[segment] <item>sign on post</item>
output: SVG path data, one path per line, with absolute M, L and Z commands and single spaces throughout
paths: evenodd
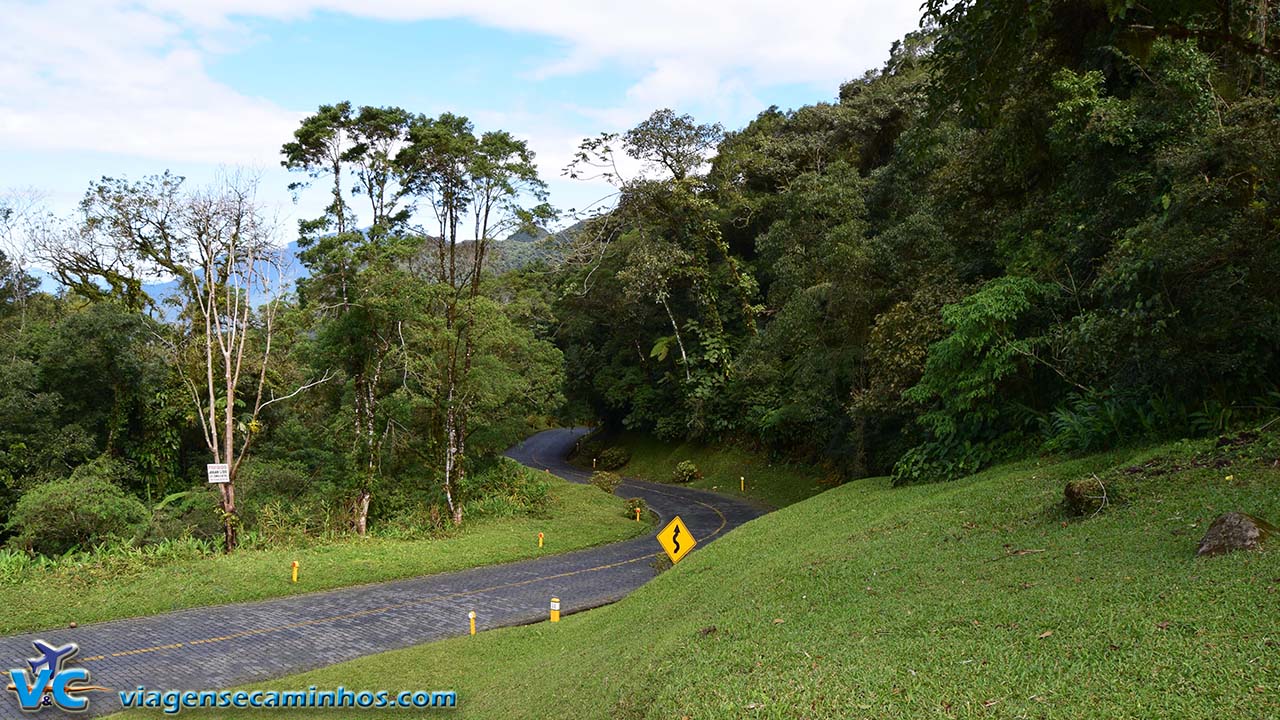
M 207 473 L 208 483 L 227 483 L 230 481 L 228 464 L 207 464 Z
M 696 541 L 680 517 L 678 515 L 658 533 L 657 538 L 673 564 L 677 563 L 696 546 Z

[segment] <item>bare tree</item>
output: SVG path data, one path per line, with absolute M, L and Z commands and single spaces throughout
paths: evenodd
M 328 373 L 278 396 L 268 384 L 275 316 L 288 281 L 276 239 L 276 226 L 256 201 L 257 179 L 234 174 L 223 177 L 205 190 L 183 191 L 181 178 L 166 174 L 136 183 L 107 179 L 92 185 L 81 206 L 84 221 L 72 232 L 46 235 L 40 244 L 42 255 L 73 288 L 85 287 L 90 296 L 123 295 L 122 300 L 138 307 L 155 304 L 142 290 L 143 279 L 168 276 L 177 280 L 177 293 L 168 300 L 179 307 L 170 328 L 174 338 L 164 338 L 198 417 L 202 435 L 215 463 L 228 465 L 229 481 L 220 484 L 225 549 L 230 553 L 237 545 L 236 479 L 260 425 L 261 410 L 330 379 Z
M 0 277 L 0 284 L 11 285 L 12 299 L 21 312 L 20 328 L 24 328 L 28 295 L 36 286 L 26 274 L 32 259 L 31 237 L 46 220 L 42 207 L 44 197 L 36 188 L 8 189 L 0 193 L 0 257 L 6 261 L 11 278 Z

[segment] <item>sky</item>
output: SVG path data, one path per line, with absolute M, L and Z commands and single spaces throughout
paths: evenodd
M 892 42 L 918 27 L 917 0 L 864 0 L 781 2 L 774 0 L 282 0 L 0 0 L 0 189 L 35 189 L 54 213 L 71 212 L 90 181 L 103 176 L 137 178 L 169 170 L 198 184 L 210 183 L 220 170 L 246 168 L 260 174 L 259 199 L 279 215 L 282 227 L 293 227 L 295 218 L 315 216 L 326 201 L 322 187 L 293 198 L 286 186 L 299 178 L 280 168 L 280 148 L 301 120 L 321 105 L 348 99 L 356 105 L 398 106 L 427 116 L 449 111 L 470 117 L 479 131 L 504 129 L 529 142 L 558 209 L 582 208 L 609 194 L 607 186 L 564 179 L 561 172 L 582 138 L 629 128 L 664 106 L 735 130 L 773 104 L 785 109 L 835 99 L 839 84 L 883 63 Z

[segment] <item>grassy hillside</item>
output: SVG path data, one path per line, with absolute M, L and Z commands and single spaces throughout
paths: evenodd
M 415 540 L 356 538 L 290 549 L 242 550 L 234 554 L 184 558 L 113 554 L 91 563 L 64 565 L 51 569 L 28 568 L 6 571 L 0 582 L 0 602 L 9 609 L 0 622 L 0 634 L 150 614 L 197 606 L 269 598 L 513 561 L 623 540 L 649 528 L 628 520 L 622 501 L 591 488 L 550 477 L 551 495 L 545 517 L 487 518 L 466 523 L 461 531 L 443 538 Z M 299 583 L 290 583 L 291 561 L 300 561 Z M 546 534 L 545 548 L 537 548 L 537 532 Z
M 690 485 L 742 496 L 740 479 L 746 479 L 746 496 L 773 507 L 783 507 L 812 496 L 831 486 L 820 470 L 812 466 L 773 461 L 764 455 L 738 447 L 712 447 L 690 442 L 672 445 L 645 434 L 628 432 L 593 439 L 605 447 L 616 446 L 624 447 L 632 453 L 630 463 L 616 471 L 627 476 L 660 482 L 669 482 L 674 468 L 683 460 L 693 461 L 704 476 Z M 592 458 L 586 453 L 574 460 L 582 467 L 590 469 Z
M 269 683 L 279 689 L 344 685 L 349 688 L 455 689 L 459 695 L 459 716 L 474 718 L 825 718 L 962 717 L 1101 718 L 1280 717 L 1280 548 L 1203 560 L 1193 556 L 1199 538 L 1215 515 L 1233 508 L 1280 520 L 1280 470 L 1255 459 L 1230 464 L 1208 445 L 1100 455 L 1059 463 L 1026 462 L 999 467 L 955 483 L 893 489 L 881 478 L 848 484 L 754 521 L 695 554 L 618 604 L 549 624 L 493 631 L 352 662 Z M 1107 483 L 1114 505 L 1094 518 L 1070 519 L 1059 503 L 1064 483 L 1096 473 Z

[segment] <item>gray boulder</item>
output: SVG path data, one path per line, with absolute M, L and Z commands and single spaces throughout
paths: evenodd
M 1209 528 L 1201 541 L 1197 556 L 1211 556 L 1239 550 L 1249 550 L 1258 549 L 1271 537 L 1280 532 L 1277 528 L 1266 521 L 1244 513 L 1236 512 L 1229 512 L 1217 518 Z

